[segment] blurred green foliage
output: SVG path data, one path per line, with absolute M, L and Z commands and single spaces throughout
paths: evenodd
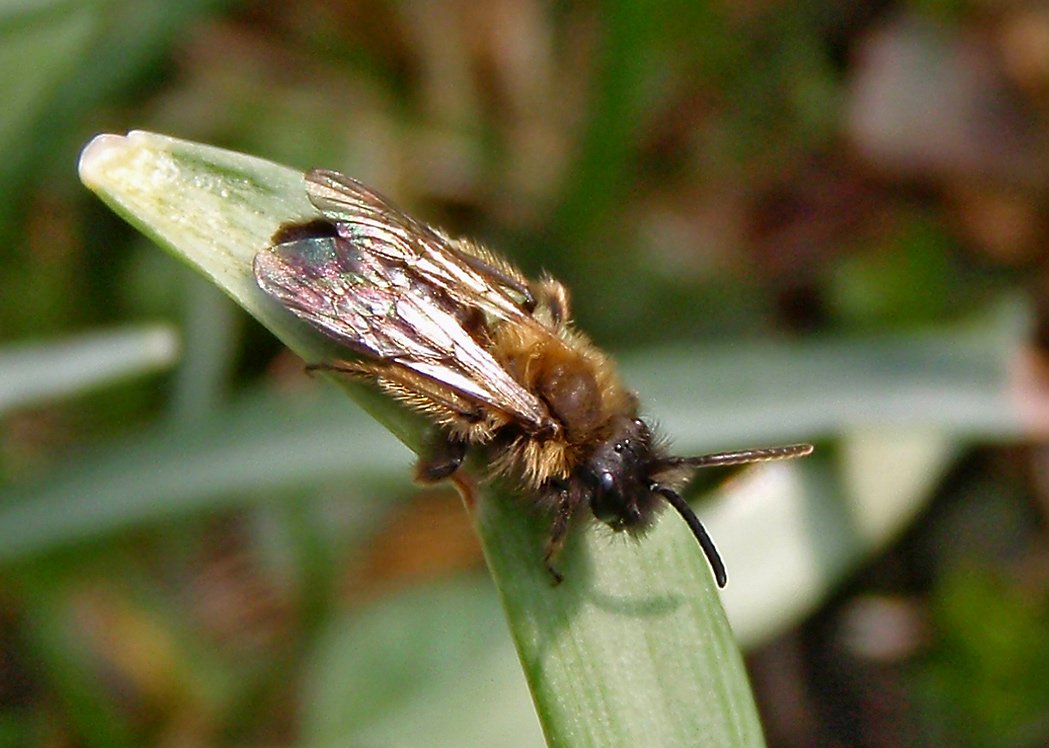
M 931 619 L 938 635 L 926 661 L 919 664 L 913 688 L 932 705 L 929 735 L 930 742 L 996 746 L 1037 745 L 1046 727 L 1045 705 L 1049 702 L 1049 689 L 1043 676 L 1049 666 L 1049 645 L 1044 634 L 1049 626 L 1049 603 L 1043 595 L 1036 597 L 1010 580 L 998 578 L 987 569 L 958 568 L 943 575 L 932 600 Z

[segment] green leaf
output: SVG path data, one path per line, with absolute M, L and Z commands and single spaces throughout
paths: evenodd
M 738 650 L 704 559 L 685 525 L 671 516 L 658 523 L 640 544 L 599 529 L 575 534 L 561 560 L 566 581 L 553 589 L 536 553 L 546 524 L 522 512 L 511 496 L 502 500 L 481 502 L 478 511 L 478 523 L 490 567 L 511 623 L 511 627 L 548 740 L 553 745 L 690 745 L 709 740 L 712 745 L 761 745 L 762 737 Z
M 527 507 L 527 497 L 489 495 L 478 499 L 477 525 L 550 744 L 692 743 L 699 739 L 718 745 L 762 745 L 761 730 L 741 659 L 704 560 L 682 522 L 660 522 L 645 544 L 616 542 L 597 533 L 577 532 L 564 559 L 565 584 L 552 588 L 540 561 L 544 526 Z M 265 298 L 252 280 L 251 261 L 281 222 L 313 216 L 299 173 L 262 160 L 147 133 L 133 133 L 125 137 L 102 135 L 85 149 L 81 162 L 81 179 L 129 221 L 202 272 L 308 361 L 327 360 L 333 353 L 332 345 Z M 419 420 L 363 389 L 349 387 L 363 403 L 407 443 L 419 446 L 422 434 Z
M 161 326 L 87 334 L 57 343 L 10 345 L 0 350 L 0 413 L 13 409 L 74 394 L 140 374 L 164 368 L 173 363 L 178 353 L 178 342 L 171 328 Z
M 212 512 L 234 506 L 272 501 L 280 491 L 300 495 L 303 485 L 318 486 L 352 476 L 351 488 L 387 484 L 403 473 L 409 457 L 377 423 L 331 397 L 302 397 L 292 400 L 269 395 L 245 397 L 242 401 L 193 422 L 166 423 L 67 461 L 36 483 L 10 486 L 0 498 L 0 562 L 12 563 L 74 543 L 96 540 L 123 529 L 198 512 Z M 359 501 L 351 502 L 355 513 L 368 513 L 370 509 Z

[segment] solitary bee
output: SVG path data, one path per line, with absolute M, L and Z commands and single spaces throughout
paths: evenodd
M 813 448 L 806 444 L 674 458 L 638 414 L 638 398 L 621 383 L 612 360 L 571 325 L 568 290 L 549 275 L 531 282 L 506 260 L 471 240 L 456 238 L 410 217 L 361 183 L 333 171 L 313 170 L 305 174 L 307 196 L 324 218 L 282 226 L 253 262 L 257 284 L 286 308 L 361 357 L 313 366 L 368 380 L 436 425 L 441 436 L 436 448 L 419 459 L 416 477 L 427 483 L 451 477 L 459 468 L 469 448 L 482 449 L 489 462 L 488 474 L 516 480 L 553 519 L 543 561 L 556 583 L 562 578 L 554 563 L 574 519 L 585 507 L 614 530 L 637 535 L 651 525 L 658 509 L 667 502 L 683 517 L 703 549 L 720 587 L 728 579 L 722 561 L 706 530 L 679 493 L 695 469 L 807 456 Z

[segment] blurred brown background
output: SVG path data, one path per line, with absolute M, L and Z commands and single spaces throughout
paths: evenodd
M 540 737 L 468 524 L 454 494 L 412 491 L 406 452 L 371 472 L 312 481 L 308 465 L 266 483 L 264 467 L 225 451 L 277 425 L 339 451 L 320 429 L 331 412 L 295 357 L 97 202 L 76 180 L 76 153 L 94 133 L 146 129 L 248 152 L 297 167 L 333 167 L 375 186 L 420 217 L 496 246 L 532 275 L 546 269 L 572 288 L 577 322 L 603 346 L 659 367 L 658 351 L 766 341 L 848 340 L 875 362 L 881 342 L 920 331 L 934 345 L 1006 302 L 1026 321 L 1009 350 L 1002 401 L 1017 409 L 1008 428 L 954 418 L 949 430 L 965 447 L 907 531 L 822 591 L 818 610 L 747 653 L 770 745 L 1045 745 L 1049 740 L 1049 566 L 1044 353 L 1049 340 L 1049 6 L 1033 2 L 941 0 L 898 2 L 445 2 L 164 3 L 107 1 L 30 3 L 0 10 L 0 357 L 0 371 L 25 346 L 132 323 L 161 321 L 179 329 L 184 350 L 174 369 L 90 390 L 75 386 L 78 366 L 59 367 L 74 385 L 3 409 L 0 582 L 0 745 L 359 745 L 430 738 L 441 744 L 518 745 Z M 486 690 L 475 715 L 436 697 L 454 660 Z M 412 632 L 407 620 L 448 609 L 458 622 Z M 185 464 L 199 466 L 209 456 L 217 479 L 188 480 Z M 425 653 L 430 636 L 459 643 L 439 655 Z M 484 647 L 465 653 L 454 648 L 481 629 Z

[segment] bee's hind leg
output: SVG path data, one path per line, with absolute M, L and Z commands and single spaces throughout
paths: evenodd
M 461 440 L 442 432 L 436 438 L 429 440 L 427 448 L 420 456 L 416 464 L 415 473 L 416 480 L 422 483 L 435 483 L 448 478 L 456 472 L 465 458 L 467 446 L 465 442 Z
M 327 371 L 373 381 L 380 389 L 401 403 L 440 426 L 435 426 L 416 464 L 415 477 L 420 483 L 436 483 L 454 475 L 464 460 L 467 449 L 467 440 L 449 432 L 446 426 L 463 424 L 474 425 L 482 423 L 484 414 L 475 404 L 453 390 L 409 370 L 388 364 L 363 361 L 341 361 L 309 365 L 307 371 Z

